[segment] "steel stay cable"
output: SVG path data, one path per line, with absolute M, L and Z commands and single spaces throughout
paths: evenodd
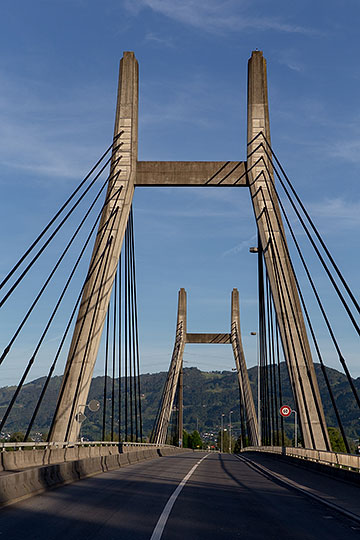
M 129 317 L 130 337 L 131 362 L 133 375 L 131 383 L 132 383 L 133 406 L 134 412 L 134 428 L 135 442 L 138 442 L 138 430 L 137 407 L 136 380 L 135 365 L 135 348 L 134 331 L 133 308 L 133 293 L 132 282 L 133 278 L 132 271 L 132 242 L 131 235 L 132 237 L 131 221 L 131 209 L 130 211 L 128 224 L 129 230 L 129 258 L 128 262 L 129 266 Z
M 160 400 L 155 418 L 150 437 L 150 442 L 155 442 L 156 434 L 158 434 L 159 430 L 160 417 L 163 409 L 163 405 L 164 399 L 165 394 L 168 381 L 166 378 L 165 380 Z M 170 370 L 171 368 L 171 363 L 170 365 Z M 169 377 L 170 373 L 168 373 Z
M 339 357 L 343 357 L 341 351 L 334 334 L 329 320 L 327 316 L 319 295 L 316 289 L 315 284 L 312 278 L 307 264 L 303 256 L 298 242 L 284 207 L 280 199 L 278 198 L 279 202 L 280 206 L 296 248 L 304 268 L 312 289 L 325 322 Z M 274 190 L 277 196 L 279 196 L 273 183 Z M 287 253 L 289 257 L 289 252 L 287 248 Z M 292 262 L 290 258 L 290 263 L 292 266 Z
M 162 396 L 153 430 L 153 437 L 162 437 L 164 429 L 164 422 L 167 422 L 165 414 L 166 414 L 166 409 L 169 405 L 175 382 L 176 367 L 177 363 L 176 359 L 178 355 L 182 338 L 182 320 L 177 325 L 175 342 L 170 367 L 169 373 L 164 385 Z
M 274 441 L 275 425 L 275 418 L 277 418 L 277 407 L 275 407 L 275 393 L 273 377 L 273 350 L 272 345 L 273 345 L 271 329 L 270 312 L 270 306 L 269 283 L 269 279 L 267 274 L 266 277 L 266 310 L 267 322 L 268 344 L 269 369 L 270 391 L 270 400 L 271 422 L 271 426 L 272 430 L 271 439 L 272 445 Z
M 270 425 L 270 441 L 273 446 L 274 420 L 273 395 L 272 375 L 271 370 L 271 346 L 270 339 L 271 341 L 270 330 L 269 303 L 268 290 L 268 277 L 266 274 L 265 285 L 265 319 L 266 323 L 265 326 L 267 334 L 267 354 L 268 362 L 267 371 L 269 391 L 269 403 Z
M 110 231 L 107 246 L 108 247 L 104 262 L 101 279 L 97 294 L 97 298 L 94 306 L 92 318 L 88 334 L 88 337 L 86 341 L 86 345 L 80 370 L 76 387 L 75 396 L 78 396 L 83 373 L 85 364 L 85 360 L 88 350 L 90 342 L 90 337 L 92 334 L 93 328 L 98 311 L 98 306 L 100 301 L 100 297 L 105 281 L 105 275 L 107 267 L 109 256 L 111 251 L 111 247 L 113 240 L 112 231 Z M 76 397 L 72 404 L 67 427 L 65 438 L 65 440 L 68 440 L 73 422 L 73 418 L 75 407 L 78 406 Z M 89 298 L 89 304 L 91 299 L 97 280 L 95 280 L 94 284 L 93 291 Z M 100 264 L 99 269 L 102 268 Z M 85 320 L 84 316 L 83 323 Z M 74 351 L 73 358 L 75 355 Z M 73 350 L 76 351 L 76 348 Z M 83 330 L 83 324 L 82 327 Z
M 275 263 L 274 267 L 278 267 L 278 261 L 280 261 L 280 267 L 282 278 L 277 281 L 280 287 L 283 305 L 286 315 L 288 325 L 290 328 L 288 310 L 286 305 L 282 283 L 285 283 L 286 297 L 289 301 L 290 298 L 288 285 L 285 276 L 283 267 L 279 253 L 277 244 L 265 200 L 262 187 L 259 187 L 260 191 L 262 195 L 267 225 L 270 232 L 269 244 L 273 252 L 272 258 Z M 297 317 L 295 315 L 294 308 L 291 302 L 289 302 L 292 313 L 292 316 L 295 323 L 296 331 L 303 356 L 308 373 L 308 377 L 311 387 L 316 407 L 319 415 L 319 407 L 312 383 L 312 379 L 308 369 L 305 350 L 304 349 L 301 332 L 298 327 Z M 297 376 L 298 375 L 305 410 L 312 440 L 313 447 L 316 447 L 315 443 L 311 421 L 310 414 L 308 410 L 306 398 L 299 366 L 296 361 Z M 290 331 L 290 339 L 294 356 L 296 359 L 296 350 L 292 334 Z M 274 249 L 276 250 L 276 254 L 274 254 Z
M 87 280 L 86 279 L 81 289 L 69 320 L 55 356 L 54 360 L 51 366 L 39 398 L 35 408 L 30 422 L 26 433 L 25 440 L 26 440 L 30 433 L 33 424 L 45 394 L 54 370 L 56 366 L 57 361 L 60 355 L 68 333 L 75 315 L 81 299 L 85 285 Z M 100 258 L 96 264 L 93 268 L 92 272 L 88 275 L 87 279 L 92 275 L 100 261 Z M 77 263 L 79 262 L 86 247 L 86 244 L 85 244 L 82 251 L 79 256 Z M 89 241 L 92 234 L 92 230 L 89 235 L 88 240 Z M 70 276 L 68 281 L 70 281 L 72 276 Z M 73 273 L 76 271 L 74 266 Z M 95 222 L 93 229 L 95 228 L 96 224 Z M 107 226 L 105 222 L 104 227 Z M 96 251 L 95 256 L 96 258 L 97 253 Z
M 284 292 L 282 287 L 282 283 L 285 282 L 286 296 L 289 301 L 290 298 L 288 285 L 279 253 L 278 248 L 267 207 L 262 187 L 259 188 L 262 196 L 268 229 L 270 230 L 270 238 L 269 238 L 271 249 L 276 251 L 275 255 L 273 251 L 273 258 L 276 268 L 280 260 L 280 267 L 282 278 L 279 282 L 283 301 L 283 307 L 285 310 L 287 319 L 289 324 L 289 319 L 287 307 L 284 297 Z M 305 364 L 316 408 L 321 418 L 317 395 L 314 390 L 312 377 L 310 373 L 301 333 L 298 324 L 297 316 L 295 315 L 293 303 L 289 302 L 297 334 L 303 357 L 305 360 Z M 315 447 L 315 443 L 310 416 L 305 397 L 305 393 L 298 363 L 296 362 L 297 373 L 303 397 L 303 401 L 305 409 L 313 445 Z M 294 357 L 296 358 L 296 350 L 292 334 L 290 331 L 290 338 Z M 324 436 L 326 442 L 328 437 Z M 322 430 L 324 429 L 320 422 Z
M 285 303 L 284 298 L 284 294 L 279 275 L 279 271 L 276 263 L 274 266 L 274 269 L 278 294 L 280 304 L 287 320 L 289 325 L 289 318 L 287 309 Z M 303 397 L 302 398 L 305 404 L 305 397 L 302 379 L 300 374 L 298 365 L 296 364 L 297 371 L 300 385 L 300 389 Z M 286 346 L 289 357 L 291 355 L 291 351 L 289 341 L 289 336 L 285 333 Z M 291 364 L 287 366 L 291 373 L 291 378 L 293 382 L 295 378 L 293 370 L 293 366 Z M 293 354 L 295 355 L 295 349 L 293 339 L 291 334 L 290 339 L 292 347 Z M 257 220 L 260 219 L 262 213 L 265 213 L 266 217 L 266 204 L 262 211 L 257 218 Z M 265 400 L 266 396 L 264 388 L 263 393 L 264 397 L 261 399 Z M 263 259 L 259 254 L 259 263 Z M 295 401 L 297 401 L 297 397 L 295 394 L 294 397 Z M 307 407 L 305 405 L 305 409 L 308 415 Z M 266 249 L 271 245 L 270 241 Z M 260 330 L 263 325 L 263 323 L 260 324 Z M 258 267 L 262 269 L 262 264 Z M 263 327 L 262 332 L 265 332 Z M 261 279 L 262 283 L 264 278 Z M 275 260 L 274 254 L 273 256 L 274 260 Z M 261 191 L 261 188 L 258 189 Z M 264 308 L 261 310 L 264 311 Z M 264 346 L 261 347 L 264 349 Z M 269 230 L 270 228 L 268 224 Z M 272 246 L 272 250 L 274 249 Z M 264 406 L 266 405 L 264 402 Z M 263 378 L 264 380 L 264 373 Z M 266 421 L 266 414 L 265 419 Z M 263 369 L 264 372 L 264 366 Z
M 141 405 L 140 368 L 139 357 L 138 334 L 137 320 L 136 289 L 135 262 L 135 246 L 134 237 L 133 214 L 131 210 L 131 225 L 132 257 L 132 292 L 133 306 L 132 311 L 133 324 L 134 358 L 135 384 L 135 389 L 137 398 L 136 405 L 136 417 L 138 420 L 137 426 L 138 430 L 137 437 L 139 437 L 142 443 L 141 411 Z
M 272 349 L 272 367 L 274 386 L 274 406 L 275 414 L 276 436 L 276 444 L 279 445 L 279 418 L 278 409 L 279 411 L 278 398 L 277 400 L 278 395 L 276 378 L 275 357 L 275 347 L 274 328 L 273 299 L 271 293 L 271 288 L 270 290 L 270 295 L 269 299 L 270 305 L 270 333 L 271 337 L 270 338 Z
M 347 303 L 336 282 L 331 274 L 329 269 L 326 263 L 314 241 L 299 211 L 293 201 L 290 194 L 283 181 L 277 169 L 273 163 L 265 147 L 263 146 L 264 151 L 268 157 L 275 172 L 301 224 L 306 234 L 330 280 L 353 325 L 360 335 L 360 328 L 353 315 Z M 271 182 L 273 189 L 277 190 L 274 183 L 271 178 L 270 182 Z M 263 161 L 265 169 L 267 167 L 264 158 L 259 159 Z M 346 290 L 348 289 L 348 286 L 345 286 Z M 351 299 L 354 297 L 351 293 Z M 358 309 L 357 303 L 355 306 Z M 349 295 L 350 297 L 350 293 L 347 291 Z
M 104 384 L 103 403 L 103 407 L 102 430 L 102 440 L 105 441 L 106 433 L 106 421 L 107 399 L 107 388 L 108 366 L 108 360 L 109 338 L 109 326 L 110 312 L 108 308 L 106 318 L 106 327 L 105 348 L 105 352 L 104 375 Z M 110 308 L 110 301 L 109 306 Z
M 274 339 L 273 326 L 273 318 L 271 298 L 269 290 L 268 289 L 269 300 L 268 298 L 269 306 L 269 339 L 271 347 L 271 351 L 270 366 L 272 379 L 273 395 L 274 426 L 274 434 L 273 438 L 276 439 L 276 444 L 280 443 L 279 442 L 279 436 L 278 413 L 277 388 L 276 382 L 275 363 Z
M 27 370 L 27 374 L 29 372 L 30 368 L 33 363 L 47 333 L 64 296 L 72 278 L 73 277 L 77 267 L 89 241 L 96 226 L 98 219 L 97 219 L 94 224 L 86 242 L 83 247 L 83 248 L 69 277 L 53 311 L 38 342 L 38 343 L 29 361 L 29 369 Z M 20 390 L 21 388 L 22 384 L 20 384 Z
M 284 311 L 285 316 L 288 326 L 289 324 L 289 319 L 287 310 L 283 308 L 284 300 L 284 296 L 283 289 L 280 285 L 281 282 L 277 265 L 276 264 L 275 269 L 275 276 L 276 288 L 279 301 L 282 312 Z M 282 346 L 282 350 L 286 359 L 286 353 L 290 358 L 291 352 L 291 344 L 293 352 L 294 348 L 292 337 L 291 340 L 286 332 L 283 336 L 281 333 L 278 317 L 276 316 L 277 323 L 280 334 Z M 296 377 L 295 372 L 295 368 L 292 364 L 285 361 L 286 366 L 290 382 L 291 382 L 290 387 L 292 391 L 294 403 L 299 408 L 299 402 L 298 395 L 294 393 L 293 383 Z M 302 398 L 304 401 L 304 390 L 301 376 L 297 365 L 296 367 L 297 375 L 299 377 L 300 389 L 300 393 L 302 394 Z M 303 438 L 302 424 L 300 422 L 299 426 Z
M 266 425 L 265 431 L 267 439 L 268 444 L 272 443 L 271 442 L 271 434 L 270 411 L 269 386 L 268 357 L 268 337 L 266 331 L 266 317 L 265 294 L 265 289 L 263 281 L 262 284 L 262 301 L 261 305 L 262 313 L 262 336 L 263 358 L 263 383 L 262 385 L 264 389 L 264 403 L 265 411 L 264 417 Z M 264 278 L 265 281 L 265 275 Z
M 34 362 L 39 349 L 44 339 L 57 310 L 74 275 L 77 267 L 84 253 L 95 228 L 100 215 L 99 215 L 92 228 L 84 245 L 72 270 L 58 301 L 48 322 L 36 347 L 33 354 L 30 358 L 24 373 L 15 392 L 6 412 L 2 420 L 5 424 L 7 418 L 27 376 Z M 25 440 L 29 434 L 38 411 L 48 385 L 50 377 L 54 370 L 60 352 L 58 350 L 58 353 L 55 357 L 53 364 L 50 369 L 50 372 L 44 386 L 30 422 L 25 436 Z M 71 318 L 72 319 L 76 308 L 80 300 L 83 288 L 80 293 Z M 61 348 L 65 339 L 65 337 L 61 343 L 60 349 Z M 67 330 L 68 332 L 69 324 Z
M 284 238 L 282 228 L 276 211 L 275 213 L 284 247 L 289 257 L 291 267 L 293 271 L 295 282 L 299 291 L 300 298 L 306 314 L 307 315 L 307 319 L 311 326 L 310 318 L 308 316 L 307 310 L 305 304 L 295 271 L 292 264 L 285 239 Z M 315 390 L 313 384 L 313 379 L 308 367 L 307 367 L 308 373 L 308 377 L 310 382 L 313 395 L 317 409 L 319 415 L 320 408 Z M 294 320 L 297 328 L 297 322 L 292 305 L 291 304 L 291 308 L 293 313 Z M 297 329 L 299 340 L 303 350 L 302 343 L 300 336 L 298 328 Z M 271 177 L 270 173 L 265 163 L 266 169 L 270 179 Z M 273 202 L 271 195 L 268 189 L 268 193 L 271 201 Z M 261 187 L 260 189 L 263 197 L 264 202 L 264 195 Z M 324 433 L 325 429 L 321 422 L 321 426 Z M 263 174 L 265 181 L 267 182 L 266 175 Z M 327 439 L 325 432 L 324 434 L 325 441 Z M 281 208 L 284 211 L 283 207 L 280 201 Z M 270 221 L 270 217 L 267 217 L 268 221 Z M 306 364 L 307 365 L 307 360 L 305 355 Z M 272 231 L 272 235 L 274 236 L 274 232 Z M 272 225 L 270 223 L 271 229 L 272 229 Z M 276 189 L 274 186 L 275 191 L 276 193 Z M 313 337 L 315 335 L 312 333 Z
M 245 383 L 243 374 L 241 369 L 240 371 L 241 385 L 238 378 L 239 385 L 240 399 L 240 417 L 241 427 L 243 434 L 244 439 L 243 442 L 245 447 L 245 426 L 246 424 L 246 429 L 249 438 L 252 437 L 255 441 L 255 435 L 252 424 L 250 424 L 250 419 L 248 418 L 247 411 L 245 404 Z M 235 321 L 234 320 L 232 331 L 234 332 L 235 336 L 236 351 L 239 363 L 242 356 L 240 347 L 239 332 Z
M 118 301 L 118 329 L 119 327 L 118 336 L 118 371 L 119 375 L 118 384 L 118 407 L 119 429 L 119 442 L 121 441 L 121 437 L 122 429 L 121 431 L 122 409 L 121 403 L 122 395 L 122 382 L 121 378 L 122 370 L 122 318 L 121 314 L 122 304 L 122 266 L 121 262 L 122 258 L 122 251 L 119 256 L 118 267 L 118 286 L 119 290 Z
M 253 440 L 255 440 L 255 434 L 253 430 L 253 426 L 251 425 L 247 415 L 247 411 L 245 405 L 245 385 L 242 371 L 240 368 L 240 374 L 241 384 L 238 376 L 238 378 L 240 409 L 241 436 L 244 448 L 246 445 L 246 432 L 247 430 L 248 438 L 252 437 Z M 231 331 L 234 337 L 237 359 L 240 365 L 241 352 L 240 354 L 240 345 L 238 333 L 238 329 L 235 320 L 232 325 Z M 247 429 L 245 431 L 245 424 Z
M 277 366 L 278 375 L 279 389 L 279 400 L 281 405 L 283 405 L 282 393 L 281 370 L 280 363 L 279 340 L 279 330 L 276 312 L 275 310 L 275 326 L 276 344 Z M 282 415 L 280 416 L 281 436 L 281 440 L 282 444 L 280 445 L 284 446 L 284 420 Z
M 138 402 L 137 387 L 138 377 L 136 371 L 136 354 L 135 331 L 135 317 L 134 313 L 135 309 L 134 300 L 134 285 L 135 287 L 133 270 L 134 252 L 133 229 L 133 220 L 132 209 L 131 207 L 129 219 L 130 241 L 130 255 L 129 259 L 130 269 L 130 277 L 131 275 L 130 283 L 131 315 L 132 337 L 132 353 L 133 357 L 134 387 L 134 406 L 135 422 L 136 442 L 138 442 L 139 435 L 138 416 Z
M 135 328 L 136 350 L 137 367 L 138 375 L 138 385 L 139 407 L 139 411 L 140 433 L 140 441 L 142 442 L 143 437 L 142 426 L 142 416 L 141 397 L 140 374 L 140 363 L 139 344 L 138 327 L 137 304 L 136 278 L 135 258 L 134 237 L 134 231 L 132 235 L 133 249 L 133 255 L 134 253 L 133 262 L 133 279 L 134 289 L 133 296 L 134 294 L 135 314 Z M 133 213 L 131 208 L 131 222 L 133 228 Z
M 131 321 L 131 317 L 130 308 L 131 304 L 130 291 L 130 278 L 131 280 L 130 271 L 130 230 L 129 226 L 127 227 L 128 233 L 128 239 L 126 255 L 127 273 L 127 279 L 126 283 L 127 291 L 127 303 L 126 310 L 127 308 L 128 328 L 128 335 L 129 371 L 129 388 L 130 410 L 130 434 L 131 439 L 132 443 L 134 439 L 134 426 L 133 403 L 133 388 L 132 365 L 132 342 Z
M 55 265 L 31 305 L 8 344 L 5 348 L 0 358 L 0 366 L 10 351 L 12 346 L 32 312 L 52 278 L 72 244 L 92 210 L 106 185 L 109 179 L 107 179 L 104 183 L 93 202 L 75 231 Z M 86 241 L 85 245 L 86 247 L 98 221 L 101 215 L 103 208 L 111 201 L 107 200 L 103 205 L 91 230 L 91 232 Z M 58 302 L 55 312 L 53 312 L 52 319 L 55 314 L 57 309 L 60 304 Z M 80 253 L 84 254 L 84 248 Z M 75 266 L 77 266 L 79 262 L 79 258 Z M 69 283 L 67 283 L 66 290 L 67 287 Z M 61 298 L 62 300 L 63 294 Z
M 266 349 L 264 346 L 264 308 L 263 304 L 264 300 L 263 285 L 264 281 L 262 247 L 260 241 L 259 247 L 258 270 L 258 295 L 259 317 L 259 333 L 260 349 L 259 353 L 260 367 L 260 377 L 261 385 L 260 383 L 261 399 L 261 417 L 263 440 L 267 441 L 268 434 L 267 431 L 267 407 L 266 398 L 265 375 L 265 361 Z
M 66 365 L 60 390 L 55 410 L 49 432 L 49 436 L 52 431 L 54 424 L 55 418 L 57 415 L 62 398 L 69 375 L 72 364 L 74 358 L 74 354 L 70 359 L 69 363 Z M 54 363 L 59 357 L 62 347 L 64 343 L 79 304 L 88 278 L 87 278 L 80 292 L 76 303 L 71 316 L 68 323 L 65 333 L 63 337 L 60 345 L 57 352 Z M 90 277 L 96 269 L 100 267 L 106 252 L 108 249 L 108 243 L 106 245 L 95 265 L 93 265 L 93 271 L 88 276 Z M 76 346 L 78 344 L 82 330 L 82 327 L 76 342 Z M 85 317 L 89 311 L 89 303 L 85 313 Z M 53 365 L 50 371 L 55 367 L 53 363 Z M 48 380 L 50 377 L 50 373 L 49 371 Z M 47 383 L 49 382 L 47 379 Z
M 300 198 L 297 194 L 290 180 L 286 174 L 281 164 L 273 150 L 271 146 L 264 135 L 263 135 L 266 143 L 280 168 L 281 171 L 297 201 L 304 213 L 321 245 L 323 248 L 331 263 L 343 285 L 351 299 L 359 314 L 360 312 L 360 306 L 352 293 L 335 261 L 331 255 L 326 245 L 322 239 L 316 227 L 302 202 Z M 271 157 L 270 159 L 271 163 L 272 161 Z M 267 153 L 265 149 L 264 147 L 265 152 Z
M 75 203 L 60 223 L 55 229 L 33 258 L 23 271 L 18 278 L 5 295 L 0 302 L 0 308 L 1 308 L 25 276 L 36 261 L 41 255 L 63 225 L 91 188 L 95 182 L 102 173 L 111 159 L 110 157 L 105 164 L 89 185 L 82 195 Z M 116 161 L 116 164 L 120 159 L 119 157 Z
M 360 409 L 360 400 L 349 371 L 347 365 L 333 331 L 331 325 L 324 308 L 305 260 L 303 256 L 299 245 L 288 217 L 284 207 L 279 197 L 273 182 L 272 183 L 277 197 L 292 238 L 304 268 L 314 294 L 335 348 L 338 354 L 340 362 L 344 370 L 350 386 Z M 323 363 L 317 343 L 306 305 L 294 269 L 286 242 L 284 242 L 284 245 L 289 258 L 290 264 L 293 271 L 300 298 L 313 338 L 317 351 L 319 351 L 318 355 L 321 366 Z M 265 181 L 267 181 L 266 176 L 263 174 Z M 265 166 L 269 176 L 270 174 L 266 166 Z M 277 220 L 279 224 L 279 219 L 276 213 Z M 271 201 L 273 202 L 271 195 L 269 194 Z M 280 227 L 281 234 L 283 237 L 283 233 Z
M 154 437 L 162 439 L 164 428 L 164 423 L 167 423 L 166 416 L 166 412 L 172 391 L 174 382 L 176 367 L 173 361 L 178 353 L 178 349 L 177 342 L 175 342 L 174 351 L 172 357 L 170 369 L 169 373 L 164 385 L 162 396 L 159 406 L 156 421 L 154 425 Z
M 167 381 L 167 389 L 165 397 L 165 401 L 163 406 L 162 415 L 160 419 L 160 433 L 164 444 L 166 441 L 166 436 L 172 412 L 170 408 L 177 385 L 176 375 L 177 371 L 178 359 L 180 351 L 181 343 L 183 338 L 182 334 L 183 332 L 182 328 L 183 324 L 181 320 L 178 326 L 179 326 L 179 336 L 176 341 L 173 356 L 174 360 L 172 368 Z
M 75 344 L 74 351 L 77 347 L 83 330 L 86 315 L 88 314 L 92 295 L 93 295 L 103 259 L 109 248 L 109 239 L 112 232 L 119 208 L 117 204 L 122 187 L 117 190 L 117 196 L 114 209 L 112 210 L 108 220 L 101 229 L 101 238 L 93 255 L 88 273 L 83 286 L 81 294 L 84 290 L 86 284 L 89 280 L 97 265 L 98 267 L 96 277 L 89 296 L 86 302 L 87 304 L 85 313 L 85 317 L 83 317 Z M 56 417 L 69 375 L 72 364 L 75 355 L 74 353 L 67 363 L 67 367 L 65 370 L 63 382 L 59 395 L 54 416 Z M 97 262 L 96 258 L 100 247 L 105 237 L 107 223 L 109 223 L 112 219 L 109 235 L 104 249 Z M 54 423 L 54 418 L 50 429 L 50 434 Z M 100 229 L 97 234 L 99 236 Z M 111 200 L 113 196 L 108 199 Z
M 116 331 L 117 309 L 117 275 L 115 275 L 114 283 L 113 312 L 113 331 L 112 364 L 112 392 L 111 415 L 111 441 L 115 440 L 114 439 L 115 404 L 115 378 L 116 372 L 115 374 L 116 364 Z M 110 303 L 109 308 L 110 310 Z
M 283 207 L 281 201 L 279 200 L 282 210 L 291 234 L 313 290 L 333 341 L 339 356 L 340 361 L 342 365 L 356 401 L 359 407 L 360 407 L 359 397 L 350 374 L 335 337 L 318 294 L 303 256 L 284 208 Z M 337 420 L 339 428 L 343 437 L 346 448 L 349 453 L 350 451 L 347 439 L 339 413 L 326 370 L 310 317 L 295 272 L 294 273 L 295 279 L 303 309 L 307 320 L 322 371 L 329 394 Z M 290 264 L 294 272 L 291 259 L 290 260 Z
M 128 270 L 127 259 L 128 232 L 128 228 L 126 228 L 125 235 L 124 258 L 124 323 L 124 364 L 125 386 L 124 393 L 125 391 L 125 405 L 124 409 L 125 417 L 125 441 L 129 440 L 128 439 L 128 347 L 127 343 L 128 339 L 128 331 L 127 326 L 128 322 L 127 313 L 127 274 Z
M 21 264 L 56 220 L 69 203 L 96 169 L 104 159 L 108 152 L 112 149 L 115 142 L 124 132 L 120 131 L 114 138 L 112 143 L 104 153 L 98 161 L 71 195 L 65 202 L 48 224 L 38 236 L 28 249 L 11 270 L 0 284 L 0 291 Z M 113 150 L 115 151 L 118 149 L 120 145 Z
M 34 362 L 35 357 L 33 356 L 32 356 L 29 361 L 26 367 L 18 385 L 14 393 L 5 413 L 0 423 L 0 431 L 2 430 L 10 413 L 19 393 L 20 392 L 28 374 Z

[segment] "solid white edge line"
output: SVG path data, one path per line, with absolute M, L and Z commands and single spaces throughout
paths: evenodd
M 337 505 L 309 491 L 307 487 L 297 483 L 281 475 L 270 470 L 264 466 L 252 461 L 248 457 L 235 455 L 239 460 L 244 462 L 251 468 L 252 468 L 257 472 L 265 476 L 269 476 L 274 478 L 285 485 L 290 487 L 315 500 L 321 503 L 355 521 L 360 523 L 360 516 L 357 515 L 349 511 L 344 508 Z
M 164 508 L 154 529 L 150 540 L 160 540 L 167 521 L 173 506 L 177 498 L 185 485 L 192 475 L 196 469 L 200 464 L 209 454 L 207 454 L 197 462 L 182 480 L 170 497 L 167 502 Z

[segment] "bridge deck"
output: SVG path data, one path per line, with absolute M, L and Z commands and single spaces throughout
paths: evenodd
M 27 540 L 57 540 L 86 538 L 100 540 L 119 537 L 123 540 L 178 540 L 186 538 L 199 540 L 244 538 L 248 540 L 289 538 L 296 540 L 325 538 L 329 540 L 344 538 L 351 540 L 359 537 L 356 523 L 292 489 L 287 488 L 257 472 L 235 456 L 224 454 L 209 454 L 196 468 L 179 494 L 168 516 L 163 533 L 153 533 L 160 516 L 178 485 L 204 455 L 203 453 L 187 453 L 144 462 L 133 466 L 99 475 L 52 491 L 5 508 L 1 511 L 1 532 L 4 537 L 14 540 L 23 539 L 25 532 Z M 274 457 L 257 455 L 253 458 L 259 463 L 265 460 L 267 468 L 279 468 L 288 477 L 295 478 L 339 504 L 348 505 L 359 514 L 359 488 L 310 471 L 282 463 Z

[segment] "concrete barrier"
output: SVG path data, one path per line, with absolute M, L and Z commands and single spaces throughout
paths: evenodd
M 242 450 L 242 452 L 246 452 L 250 451 L 255 452 L 262 452 L 275 454 L 297 458 L 303 460 L 316 462 L 325 464 L 329 466 L 343 467 L 355 470 L 360 471 L 360 455 L 340 453 L 320 450 L 300 448 L 273 446 L 261 446 L 257 447 L 247 447 Z
M 44 464 L 44 450 L 39 450 L 27 451 L 19 450 L 17 451 L 12 451 L 2 452 L 2 462 L 4 470 L 20 470 L 31 467 L 40 466 Z
M 98 474 L 104 471 L 102 464 L 102 457 L 89 457 L 82 459 L 76 461 L 76 467 L 80 478 L 84 478 Z
M 1 452 L 1 465 L 3 472 L 0 476 L 0 506 L 7 505 L 56 487 L 73 482 L 108 471 L 113 470 L 145 460 L 192 450 L 167 447 L 160 448 L 148 447 L 127 447 L 125 452 L 119 454 L 117 446 L 89 446 L 87 447 L 55 448 L 51 449 L 28 451 L 21 450 L 5 452 Z M 56 462 L 62 458 L 62 462 Z
M 344 480 L 355 484 L 360 485 L 359 455 L 344 454 L 300 448 L 284 447 L 247 447 L 240 452 L 243 453 L 255 453 L 260 452 L 270 454 L 278 459 L 289 462 L 301 467 L 314 470 L 336 478 Z

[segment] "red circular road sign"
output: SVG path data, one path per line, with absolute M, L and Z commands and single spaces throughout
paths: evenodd
M 281 406 L 279 413 L 280 411 L 280 413 L 283 417 L 287 417 L 291 415 L 292 411 L 291 407 L 286 405 L 282 405 L 284 406 Z

